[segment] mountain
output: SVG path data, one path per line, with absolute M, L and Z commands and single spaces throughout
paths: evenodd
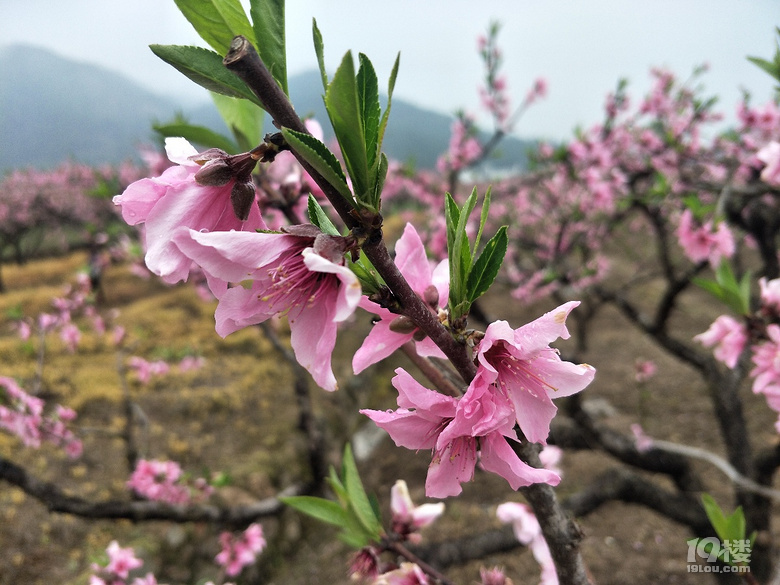
M 96 66 L 72 61 L 40 48 L 13 44 L 0 50 L 0 169 L 21 166 L 49 167 L 69 158 L 91 164 L 121 161 L 137 154 L 136 146 L 151 139 L 150 123 L 153 119 L 170 117 L 176 110 L 175 102 L 147 91 L 118 74 Z
M 215 109 L 207 100 L 200 107 L 182 108 L 174 98 L 154 94 L 119 74 L 98 66 L 69 60 L 44 49 L 22 45 L 12 45 L 0 49 L 0 171 L 20 166 L 51 167 L 67 159 L 93 164 L 114 163 L 137 157 L 137 145 L 151 142 L 155 136 L 150 127 L 153 121 L 169 121 L 179 112 L 192 123 L 204 125 L 226 134 L 225 127 Z M 396 98 L 393 103 L 384 149 L 390 158 L 413 163 L 419 168 L 432 168 L 439 154 L 447 150 L 452 117 L 429 111 Z M 289 78 L 290 94 L 299 114 L 315 114 L 318 120 L 327 121 L 321 97 L 322 91 L 319 73 L 309 72 Z M 505 161 L 512 161 L 515 167 L 524 165 L 527 142 L 509 138 L 500 145 Z

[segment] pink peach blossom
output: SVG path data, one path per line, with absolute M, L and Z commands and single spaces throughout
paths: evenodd
M 571 395 L 584 389 L 594 378 L 595 369 L 585 364 L 578 365 L 561 360 L 557 351 L 548 346 L 559 337 L 566 339 L 570 336 L 565 324 L 568 313 L 580 303 L 572 301 L 515 330 L 505 321 L 497 321 L 490 324 L 477 348 L 478 371 L 466 394 L 478 385 L 489 387 L 511 402 L 516 420 L 525 437 L 532 442 L 546 443 L 550 423 L 557 410 L 551 399 Z
M 165 170 L 159 177 L 142 179 L 133 183 L 120 195 L 114 196 L 114 203 L 121 207 L 123 219 L 130 225 L 145 224 L 146 266 L 168 284 L 187 279 L 191 260 L 181 253 L 171 239 L 173 234 L 178 228 L 215 231 L 243 230 L 250 231 L 266 228 L 256 205 L 251 205 L 245 222 L 236 218 L 231 201 L 231 192 L 236 182 L 234 178 L 221 185 L 204 185 L 197 182 L 196 177 L 212 160 L 202 165 L 196 162 L 199 154 L 191 144 L 182 138 L 166 138 L 166 151 L 170 160 L 177 164 Z
M 722 362 L 730 368 L 735 367 L 748 339 L 747 331 L 744 324 L 727 315 L 720 315 L 711 325 L 708 330 L 694 337 L 694 339 L 706 347 L 715 347 L 714 354 L 715 358 Z
M 352 315 L 362 295 L 360 283 L 350 269 L 344 265 L 344 239 L 326 235 L 313 226 L 292 226 L 287 233 L 211 232 L 179 231 L 173 239 L 183 254 L 197 263 L 206 274 L 212 291 L 219 300 L 215 316 L 217 333 L 223 337 L 242 328 L 262 322 L 277 314 L 286 314 L 290 323 L 292 348 L 299 363 L 311 373 L 316 383 L 326 390 L 336 390 L 337 383 L 331 368 L 331 357 L 335 344 L 338 324 Z M 227 286 L 251 280 L 251 287 Z

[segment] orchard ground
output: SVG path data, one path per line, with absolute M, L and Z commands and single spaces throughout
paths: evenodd
M 268 497 L 306 477 L 305 440 L 298 430 L 291 369 L 257 328 L 249 328 L 221 340 L 214 331 L 214 302 L 203 302 L 190 286 L 166 287 L 154 278 L 145 280 L 133 275 L 126 265 L 110 266 L 104 276 L 105 310 L 120 309 L 115 321 L 128 329 L 128 354 L 175 363 L 185 355 L 201 355 L 207 360 L 200 370 L 157 377 L 144 386 L 130 373 L 130 390 L 138 408 L 136 434 L 142 457 L 178 460 L 194 476 L 225 470 L 232 479 L 231 485 L 217 491 L 213 501 L 236 505 Z M 112 539 L 136 548 L 161 582 L 188 583 L 216 575 L 217 529 L 205 525 L 92 521 L 47 512 L 44 505 L 4 483 L 0 491 L 0 585 L 85 584 L 90 567 Z M 80 348 L 72 355 L 55 335 L 48 338 L 41 396 L 77 409 L 77 428 L 84 441 L 84 456 L 73 462 L 51 448 L 26 449 L 8 435 L 0 435 L 0 454 L 24 466 L 38 478 L 56 482 L 71 493 L 97 501 L 128 498 L 125 483 L 129 474 L 121 433 L 125 423 L 116 348 L 91 333 L 85 333 Z M 695 374 L 640 335 L 613 310 L 603 310 L 586 353 L 579 357 L 597 368 L 597 377 L 584 396 L 609 426 L 627 434 L 642 408 L 644 429 L 653 437 L 723 452 L 705 390 Z M 686 529 L 641 507 L 613 502 L 582 519 L 584 560 L 600 585 L 635 583 L 714 584 L 710 575 L 688 572 L 686 541 L 694 536 Z M 257 568 L 246 573 L 246 583 L 346 583 L 350 551 L 335 538 L 335 531 L 287 511 L 281 518 L 262 522 L 270 543 Z M 370 424 L 357 412 L 360 407 L 391 408 L 395 405 L 390 379 L 396 364 L 415 370 L 399 357 L 356 378 L 350 374 L 350 359 L 370 325 L 370 315 L 363 313 L 340 331 L 333 367 L 342 387 L 331 395 L 310 385 L 316 412 L 326 421 L 330 462 L 337 463 L 341 445 Z M 8 292 L 0 296 L 0 352 L 1 374 L 29 381 L 35 375 L 37 339 L 22 344 L 6 312 L 19 306 L 28 317 L 50 310 L 50 302 L 87 262 L 82 254 L 3 267 Z M 446 514 L 424 533 L 426 540 L 437 541 L 496 527 L 495 506 L 507 500 L 522 501 L 498 476 L 478 472 L 460 498 L 447 500 Z M 386 437 L 359 466 L 368 489 L 377 493 L 386 515 L 391 485 L 399 478 L 407 480 L 415 503 L 424 502 L 423 485 L 430 454 L 399 449 Z M 446 570 L 455 583 L 476 583 L 480 566 L 503 566 L 516 585 L 538 582 L 539 569 L 528 550 L 519 549 Z M 620 465 L 601 453 L 565 453 L 559 498 L 572 494 L 602 472 Z M 689 338 L 705 330 L 720 310 L 704 292 L 688 293 L 677 325 Z M 495 289 L 490 293 L 484 306 L 516 327 L 553 307 L 550 303 L 528 306 Z M 745 387 L 746 417 L 757 448 L 775 444 L 774 414 Z M 708 490 L 727 511 L 732 507 L 724 475 L 697 461 Z M 652 359 L 658 364 L 658 373 L 642 387 L 634 380 L 636 359 Z M 574 349 L 571 341 L 557 343 L 563 354 Z

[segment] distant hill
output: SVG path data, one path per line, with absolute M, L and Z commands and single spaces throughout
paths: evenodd
M 119 74 L 98 66 L 72 61 L 40 48 L 21 45 L 12 45 L 0 49 L 0 171 L 22 166 L 51 167 L 67 159 L 93 164 L 114 163 L 137 157 L 137 146 L 153 140 L 152 121 L 170 121 L 178 111 L 191 122 L 204 125 L 224 133 L 225 127 L 212 104 L 206 100 L 201 107 L 183 108 L 172 98 L 153 94 Z M 419 168 L 432 168 L 439 154 L 447 150 L 452 117 L 420 108 L 399 99 L 394 99 L 384 150 L 393 159 L 412 162 Z M 326 122 L 319 73 L 311 72 L 291 77 L 289 81 L 291 98 L 300 114 L 312 113 L 321 121 Z M 499 166 L 524 167 L 528 143 L 510 137 L 501 144 L 502 159 Z

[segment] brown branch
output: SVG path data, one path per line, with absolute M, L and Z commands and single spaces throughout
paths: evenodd
M 9 460 L 0 457 L 0 479 L 12 484 L 39 501 L 51 512 L 63 513 L 90 519 L 126 519 L 136 522 L 159 520 L 179 523 L 196 522 L 207 522 L 235 528 L 244 527 L 259 519 L 279 514 L 285 506 L 277 498 L 305 494 L 304 486 L 294 485 L 282 491 L 279 496 L 264 499 L 250 505 L 222 508 L 207 504 L 174 505 L 146 500 L 129 501 L 123 500 L 111 500 L 99 502 L 89 501 L 80 497 L 67 494 L 56 484 L 40 480 L 28 473 L 25 469 Z
M 540 525 L 554 562 L 559 580 L 562 585 L 585 585 L 591 583 L 579 550 L 579 544 L 583 536 L 578 525 L 562 507 L 558 501 L 552 486 L 541 483 L 521 488 L 520 491 L 531 505 Z M 513 445 L 522 460 L 535 467 L 542 467 L 538 454 L 541 445 L 524 442 Z

